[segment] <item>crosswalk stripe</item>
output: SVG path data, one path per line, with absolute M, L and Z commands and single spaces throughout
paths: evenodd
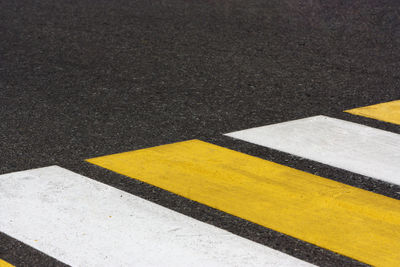
M 100 183 L 57 166 L 43 168 L 8 174 L 0 176 L 0 230 L 9 235 L 69 265 L 76 266 L 266 266 L 270 265 L 285 266 L 311 266 L 309 264 L 285 254 L 240 237 L 223 230 L 196 220 L 104 184 Z
M 382 103 L 374 105 L 363 107 L 347 110 L 345 112 L 353 114 L 371 118 L 387 122 L 400 125 L 400 100 L 396 100 L 390 102 Z
M 0 267 L 14 267 L 14 266 L 5 261 L 1 259 L 0 260 Z
M 400 185 L 400 135 L 385 131 L 346 121 L 323 116 L 316 116 L 303 119 L 254 128 L 226 134 L 228 136 L 263 146 L 268 147 L 350 171 L 398 185 Z
M 196 201 L 275 230 L 320 246 L 366 263 L 387 266 L 395 266 L 400 264 L 400 207 L 400 201 L 333 181 L 258 158 L 197 140 L 192 140 L 162 146 L 89 159 L 89 162 L 116 172 L 151 184 Z

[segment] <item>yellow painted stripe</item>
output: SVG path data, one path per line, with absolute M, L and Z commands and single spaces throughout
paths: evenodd
M 125 175 L 151 184 L 196 201 L 275 230 L 370 264 L 384 266 L 400 266 L 400 201 L 297 170 L 258 158 L 197 140 L 182 142 L 86 160 L 92 163 Z
M 14 267 L 14 266 L 1 259 L 0 260 L 0 267 Z
M 353 114 L 371 118 L 400 125 L 400 100 L 396 100 L 396 101 L 387 102 L 369 106 L 358 108 L 348 110 L 344 111 Z

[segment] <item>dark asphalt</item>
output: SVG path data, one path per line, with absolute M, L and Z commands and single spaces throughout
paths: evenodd
M 84 162 L 87 158 L 197 138 L 290 166 L 394 198 L 400 199 L 399 187 L 280 152 L 224 137 L 222 133 L 321 114 L 340 118 L 399 133 L 399 126 L 346 114 L 342 110 L 400 99 L 400 0 L 308 1 L 286 0 L 66 0 L 28 0 L 14 1 L 0 0 L 0 174 L 52 165 L 58 165 L 111 185 L 149 200 L 315 264 L 326 266 L 357 265 L 361 263 L 172 194 L 141 182 L 132 180 Z M 61 263 L 5 235 L 0 233 L 0 257 L 18 266 L 57 266 Z

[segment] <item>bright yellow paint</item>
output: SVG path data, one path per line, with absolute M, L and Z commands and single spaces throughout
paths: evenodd
M 344 111 L 353 114 L 371 118 L 400 125 L 400 100 L 395 100 L 397 101 L 393 101 L 374 105 L 348 110 Z
M 0 260 L 0 267 L 14 267 L 14 266 L 1 259 Z
M 118 154 L 95 158 L 86 161 L 153 185 L 261 225 L 339 253 L 366 263 L 381 266 L 400 266 L 400 201 L 297 170 L 258 158 L 197 140 L 183 142 Z

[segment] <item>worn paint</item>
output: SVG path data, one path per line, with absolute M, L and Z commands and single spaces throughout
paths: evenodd
M 391 183 L 400 185 L 400 135 L 390 132 L 346 121 L 323 116 L 316 116 L 303 119 L 275 124 L 231 133 L 227 134 L 228 136 L 263 146 L 275 149 L 336 167 Z
M 261 225 L 370 264 L 385 266 L 400 266 L 400 201 L 360 189 L 271 162 L 197 140 L 192 140 L 157 147 L 89 159 L 88 161 L 121 174 L 140 180 Z
M 196 220 L 114 188 L 56 166 L 3 175 L 0 176 L 0 230 L 5 233 L 71 266 L 311 266 L 309 264 L 285 254 L 240 237 L 226 231 Z
M 400 100 L 396 100 L 390 102 L 382 103 L 374 105 L 363 107 L 347 110 L 345 112 L 357 115 L 371 118 L 391 123 L 400 125 Z

